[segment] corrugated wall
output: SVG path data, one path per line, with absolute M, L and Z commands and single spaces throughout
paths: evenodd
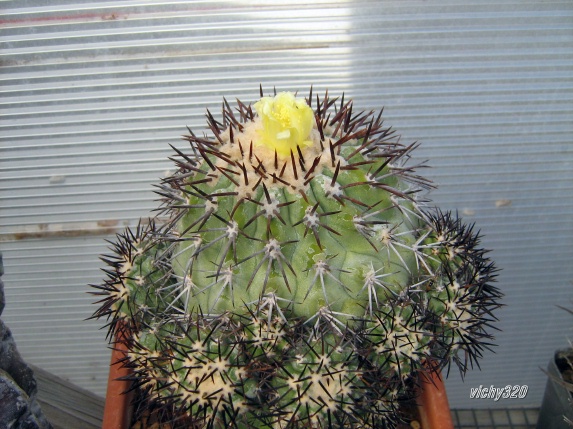
M 385 108 L 386 119 L 409 141 L 423 142 L 417 156 L 436 168 L 424 172 L 441 186 L 432 196 L 443 208 L 458 209 L 468 221 L 476 221 L 485 235 L 484 244 L 502 269 L 498 285 L 506 294 L 496 354 L 486 353 L 481 371 L 472 371 L 463 384 L 456 373 L 447 382 L 453 407 L 538 406 L 546 380 L 542 370 L 555 348 L 566 345 L 573 319 L 555 306 L 566 305 L 573 294 L 573 3 L 569 1 L 314 1 L 257 2 L 237 1 L 29 1 L 3 1 L 1 23 L 0 248 L 4 255 L 7 307 L 2 318 L 12 329 L 22 354 L 31 362 L 98 393 L 104 394 L 109 354 L 99 322 L 85 321 L 94 309 L 87 285 L 103 280 L 97 255 L 106 251 L 105 237 L 147 215 L 155 205 L 151 184 L 170 169 L 168 144 L 178 144 L 186 125 L 203 131 L 205 107 L 216 111 L 223 97 L 256 100 L 259 86 L 306 92 L 310 86 L 353 97 L 357 108 Z M 525 400 L 469 400 L 469 388 L 481 385 L 530 385 Z

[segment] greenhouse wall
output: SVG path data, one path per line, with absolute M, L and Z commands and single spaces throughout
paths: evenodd
M 230 1 L 19 1 L 1 1 L 0 246 L 4 261 L 7 308 L 2 315 L 27 361 L 104 396 L 110 355 L 102 321 L 88 320 L 96 308 L 88 285 L 104 281 L 99 255 L 107 252 L 107 239 L 151 214 L 157 199 L 152 184 L 172 171 L 170 144 L 182 148 L 186 126 L 202 133 L 207 108 L 216 115 L 223 100 L 256 101 L 261 85 L 265 92 L 288 90 L 305 94 L 310 90 L 353 99 L 356 110 L 384 109 L 384 120 L 401 134 L 402 142 L 421 142 L 414 156 L 432 167 L 421 171 L 439 187 L 430 196 L 441 208 L 455 210 L 484 234 L 483 243 L 500 269 L 496 284 L 505 294 L 493 351 L 485 351 L 480 366 L 462 378 L 453 367 L 446 382 L 452 407 L 539 406 L 546 380 L 544 369 L 554 350 L 566 346 L 572 334 L 573 318 L 557 306 L 573 307 L 573 2 L 569 1 L 292 1 L 270 2 Z M 528 394 L 524 399 L 470 400 L 470 389 L 482 386 L 528 385 Z

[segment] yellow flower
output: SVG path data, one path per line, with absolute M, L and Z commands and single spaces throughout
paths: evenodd
M 260 143 L 274 150 L 282 157 L 290 156 L 291 151 L 296 155 L 298 146 L 302 148 L 313 145 L 310 135 L 314 122 L 314 112 L 308 105 L 304 99 L 295 97 L 293 93 L 289 92 L 282 92 L 273 97 L 263 97 L 253 105 L 262 121 L 262 130 L 259 131 Z

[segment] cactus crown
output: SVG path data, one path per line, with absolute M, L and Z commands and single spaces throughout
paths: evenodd
M 351 100 L 313 97 L 312 90 L 305 100 L 287 92 L 264 97 L 252 106 L 238 101 L 235 110 L 224 100 L 221 122 L 206 114 L 212 137 L 188 135 L 189 152 L 174 148 L 177 173 L 162 180 L 157 192 L 162 198 L 160 212 L 154 220 L 117 236 L 111 255 L 102 258 L 108 265 L 106 282 L 96 286 L 103 297 L 95 317 L 108 317 L 111 337 L 125 329 L 129 351 L 126 361 L 134 370 L 134 379 L 145 392 L 150 403 L 174 414 L 188 416 L 196 426 L 212 428 L 391 427 L 396 419 L 396 400 L 407 393 L 416 373 L 456 362 L 463 372 L 478 359 L 491 336 L 485 332 L 501 294 L 491 283 L 496 269 L 480 247 L 478 235 L 454 215 L 426 207 L 420 191 L 432 187 L 408 162 L 415 144 L 403 146 L 393 130 L 383 125 L 381 113 L 354 112 Z

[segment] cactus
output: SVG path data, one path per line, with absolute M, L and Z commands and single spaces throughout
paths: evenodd
M 416 144 L 403 145 L 393 130 L 383 125 L 382 112 L 354 112 L 352 102 L 327 96 L 302 98 L 287 92 L 266 96 L 251 106 L 238 101 L 234 109 L 224 100 L 221 121 L 207 111 L 209 135 L 187 135 L 188 151 L 173 147 L 176 172 L 157 185 L 161 203 L 155 218 L 117 236 L 110 256 L 103 256 L 108 277 L 95 293 L 103 296 L 93 317 L 106 317 L 111 339 L 121 330 L 128 336 L 125 364 L 133 368 L 134 383 L 145 395 L 145 407 L 159 410 L 162 415 L 186 421 L 185 427 L 228 428 L 392 428 L 398 419 L 397 402 L 411 393 L 418 372 L 439 369 L 455 362 L 463 373 L 489 348 L 491 336 L 488 332 L 501 294 L 493 284 L 496 268 L 479 246 L 479 235 L 455 215 L 431 208 L 423 195 L 433 186 L 408 163 Z

